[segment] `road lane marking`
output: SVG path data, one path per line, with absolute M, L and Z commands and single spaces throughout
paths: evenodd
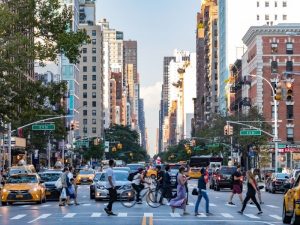
M 85 195 L 81 197 L 85 198 L 88 196 Z
M 253 208 L 257 206 L 256 205 L 250 204 L 246 205 Z
M 19 207 L 25 208 L 30 207 L 30 205 L 23 205 Z
M 153 213 L 144 213 L 144 217 L 153 217 Z
M 188 206 L 194 207 L 196 205 L 193 203 L 188 203 Z
M 170 213 L 171 217 L 180 217 L 182 216 L 178 213 Z
M 83 204 L 83 206 L 91 206 L 91 204 L 87 203 L 88 204 Z
M 266 205 L 267 207 L 274 208 L 280 208 L 278 206 L 270 205 Z
M 228 213 L 221 213 L 222 216 L 226 218 L 233 218 L 233 216 Z
M 243 214 L 246 216 L 253 219 L 258 219 L 260 217 L 258 217 L 253 214 Z
M 14 217 L 11 218 L 11 220 L 17 220 L 22 218 L 26 216 L 26 214 L 21 214 L 19 215 L 18 215 Z
M 277 215 L 269 215 L 269 216 L 278 220 L 282 220 L 282 217 Z
M 63 217 L 66 218 L 72 218 L 77 214 L 75 213 L 68 213 Z
M 92 213 L 91 217 L 101 217 L 102 214 L 100 213 Z
M 49 207 L 51 205 L 42 205 L 41 207 L 45 208 L 43 207 Z
M 118 217 L 127 217 L 128 214 L 126 213 L 118 213 Z
M 216 204 L 212 203 L 209 203 L 209 206 L 214 207 L 216 207 Z
M 142 225 L 146 225 L 147 221 L 147 218 L 144 216 L 142 220 Z
M 51 215 L 52 214 L 42 214 L 42 215 L 33 220 L 28 222 L 28 223 L 32 223 L 36 221 L 41 219 L 45 219 Z
M 153 217 L 149 217 L 149 225 L 153 225 Z
M 203 213 L 199 213 L 201 214 L 197 215 L 197 217 L 204 218 L 208 217 L 207 216 L 207 215 Z

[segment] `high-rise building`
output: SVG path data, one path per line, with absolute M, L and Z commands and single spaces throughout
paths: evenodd
M 146 141 L 146 133 L 145 135 L 146 129 L 145 120 L 144 103 L 144 99 L 139 99 L 139 115 L 138 119 L 139 119 L 138 125 L 139 123 L 139 128 L 141 135 L 141 145 L 145 150 L 147 146 Z

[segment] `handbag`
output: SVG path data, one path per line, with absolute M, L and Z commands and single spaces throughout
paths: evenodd
M 198 189 L 197 188 L 193 188 L 192 193 L 192 195 L 198 195 L 199 193 L 198 194 Z
M 58 189 L 61 189 L 62 188 L 62 184 L 61 179 L 60 177 L 55 183 L 55 187 Z
M 66 188 L 63 188 L 60 195 L 60 199 L 66 199 L 67 197 L 66 192 Z
M 259 191 L 260 190 L 265 188 L 263 187 L 265 186 L 262 185 L 258 186 Z

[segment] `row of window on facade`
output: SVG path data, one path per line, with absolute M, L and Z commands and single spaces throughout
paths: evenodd
M 82 48 L 82 52 L 83 54 L 87 54 L 87 48 Z M 97 49 L 96 48 L 92 48 L 92 53 L 95 54 L 97 53 Z
M 88 76 L 87 75 L 83 75 L 83 81 L 87 81 L 88 80 Z M 97 76 L 95 75 L 90 76 L 92 77 L 92 81 L 96 81 L 97 80 Z
M 286 105 L 286 119 L 289 120 L 293 120 L 294 118 L 294 106 L 292 105 Z M 275 117 L 275 113 L 274 106 L 272 106 L 271 111 L 272 109 L 271 115 L 273 120 Z
M 97 102 L 96 101 L 92 101 L 92 107 L 97 107 Z M 83 106 L 88 106 L 88 102 L 87 101 L 83 101 Z M 84 115 L 84 114 L 83 113 L 83 115 Z
M 87 125 L 88 123 L 88 119 L 83 119 L 83 125 Z M 92 119 L 92 124 L 97 124 L 97 120 L 96 119 Z
M 84 83 L 83 86 L 83 90 L 87 90 L 88 88 L 88 84 Z M 92 85 L 92 89 L 95 90 L 97 89 L 97 86 L 94 82 Z
M 91 115 L 93 116 L 97 116 L 97 110 L 92 110 L 91 113 L 92 111 Z M 83 110 L 83 116 L 88 116 L 88 110 Z
M 83 56 L 82 59 L 83 62 L 87 62 L 88 60 L 87 56 Z M 92 62 L 97 62 L 97 60 L 96 56 L 92 56 Z
M 91 131 L 92 129 L 92 133 L 97 133 L 97 128 L 96 127 L 92 127 Z M 87 127 L 83 127 L 83 133 L 87 133 L 88 131 Z
M 271 64 L 271 73 L 278 73 L 278 62 L 276 61 L 272 61 Z M 289 72 L 293 71 L 293 61 L 287 61 L 286 64 L 286 71 L 290 71 Z
M 88 72 L 88 67 L 87 66 L 83 66 L 83 72 Z M 97 66 L 92 66 L 92 72 L 96 72 L 97 70 Z
M 265 7 L 270 7 L 271 5 L 270 6 L 270 1 L 265 1 L 264 4 Z M 282 1 L 282 7 L 287 7 L 287 1 Z M 274 7 L 278 7 L 278 3 L 280 2 L 276 1 L 274 3 Z M 257 1 L 257 7 L 260 7 L 260 1 Z
M 92 92 L 92 98 L 97 98 L 97 96 L 96 92 Z M 87 92 L 83 92 L 83 98 L 87 98 L 88 96 Z
M 284 44 L 286 44 L 286 54 L 293 54 L 293 44 L 292 42 L 288 42 Z M 271 53 L 273 54 L 278 53 L 278 43 L 271 43 Z
M 271 20 L 272 20 L 270 17 L 270 15 L 266 14 L 265 15 L 265 19 L 266 21 Z M 287 20 L 287 15 L 285 14 L 282 15 L 282 20 L 285 20 L 283 21 Z M 278 15 L 276 14 L 275 13 L 274 18 L 275 21 L 278 20 Z M 260 20 L 260 15 L 257 14 L 257 20 Z

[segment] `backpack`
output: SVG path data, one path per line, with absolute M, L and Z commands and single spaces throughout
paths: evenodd
M 129 180 L 127 181 L 133 181 L 134 180 L 134 176 L 139 173 L 138 172 L 138 171 L 134 172 L 133 172 L 129 174 L 127 179 Z

